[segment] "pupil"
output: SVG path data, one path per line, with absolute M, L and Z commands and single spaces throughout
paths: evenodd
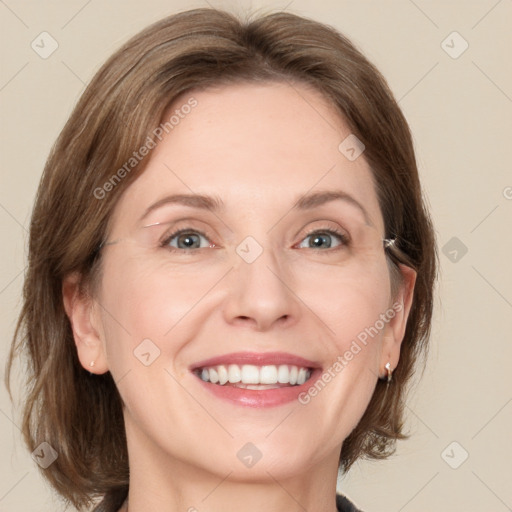
M 314 239 L 313 238 L 313 243 L 315 247 L 321 246 L 322 241 L 325 241 L 329 235 L 316 235 Z M 330 243 L 327 241 L 326 243 L 327 247 L 330 247 Z
M 180 241 L 184 241 L 185 246 L 188 248 L 192 247 L 196 241 L 193 239 L 194 235 L 188 234 L 187 235 L 183 235 L 180 237 Z

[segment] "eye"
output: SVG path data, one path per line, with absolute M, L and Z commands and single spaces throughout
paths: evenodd
M 308 234 L 304 239 L 305 240 L 311 237 L 310 243 L 305 248 L 327 248 L 325 249 L 335 248 L 344 245 L 348 245 L 348 236 L 343 233 L 336 230 L 328 229 L 323 230 L 316 230 Z M 332 242 L 332 238 L 337 238 L 340 242 L 339 244 L 333 247 Z M 299 246 L 299 248 L 304 248 L 302 242 Z
M 209 247 L 215 247 L 215 244 L 210 243 L 207 237 L 202 232 L 189 228 L 185 228 L 174 232 L 168 236 L 161 242 L 161 246 L 174 250 L 178 250 L 197 249 Z M 201 247 L 201 238 L 207 241 Z
M 184 228 L 173 232 L 164 238 L 160 245 L 170 250 L 187 251 L 187 249 L 194 250 L 211 247 L 212 248 L 217 246 L 210 242 L 207 236 L 203 233 L 195 229 L 188 228 Z M 308 234 L 298 246 L 300 248 L 312 248 L 335 249 L 341 246 L 345 246 L 349 244 L 349 237 L 345 234 L 339 231 L 331 229 L 314 230 Z M 310 238 L 310 243 L 304 247 L 304 242 Z M 333 243 L 333 238 L 338 240 L 337 244 Z M 201 245 L 201 238 L 206 242 Z

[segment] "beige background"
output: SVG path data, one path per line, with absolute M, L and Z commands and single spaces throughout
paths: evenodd
M 19 308 L 29 216 L 46 155 L 84 86 L 107 56 L 139 29 L 177 10 L 208 5 L 226 7 L 238 13 L 263 7 L 265 11 L 284 9 L 328 23 L 350 36 L 386 76 L 414 132 L 422 180 L 435 222 L 441 251 L 442 274 L 428 370 L 410 398 L 408 423 L 413 439 L 399 444 L 396 456 L 382 463 L 359 462 L 339 486 L 366 512 L 463 511 L 507 511 L 512 507 L 512 451 L 510 437 L 512 414 L 511 358 L 512 262 L 511 228 L 512 224 L 512 75 L 509 56 L 512 45 L 512 0 L 431 1 L 421 0 L 347 1 L 219 2 L 163 0 L 127 1 L 74 0 L 44 1 L 6 0 L 0 2 L 1 64 L 0 79 L 1 130 L 0 229 L 1 233 L 0 304 L 1 365 L 3 378 L 5 356 Z M 2 385 L 0 393 L 0 511 L 69 511 L 53 497 L 20 440 L 17 416 Z M 50 33 L 60 46 L 48 59 L 42 59 L 30 46 L 42 31 Z M 451 58 L 463 49 L 465 40 L 470 46 L 457 58 Z M 456 469 L 463 459 L 466 451 L 470 456 Z M 462 256 L 461 243 L 468 249 Z

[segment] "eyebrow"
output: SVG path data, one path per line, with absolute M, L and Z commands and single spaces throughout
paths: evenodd
M 212 196 L 200 194 L 175 194 L 164 197 L 147 208 L 140 219 L 141 221 L 149 215 L 153 211 L 165 205 L 172 204 L 177 204 L 194 208 L 201 209 L 213 212 L 218 212 L 224 210 L 225 206 L 221 198 L 217 196 Z M 341 190 L 326 190 L 300 196 L 293 205 L 292 210 L 310 210 L 336 200 L 345 201 L 360 210 L 364 217 L 367 224 L 373 226 L 368 213 L 364 206 L 352 196 L 346 192 Z
M 341 190 L 326 190 L 304 195 L 297 200 L 292 209 L 304 210 L 308 210 L 336 200 L 341 200 L 350 204 L 360 210 L 364 217 L 367 224 L 373 226 L 368 213 L 364 206 L 352 196 L 346 192 Z
M 224 208 L 224 203 L 219 197 L 197 194 L 175 194 L 164 197 L 147 208 L 139 220 L 142 220 L 148 216 L 151 212 L 167 204 L 178 204 L 194 208 L 207 210 L 208 211 L 216 212 Z

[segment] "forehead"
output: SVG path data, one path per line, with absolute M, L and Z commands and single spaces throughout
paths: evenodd
M 243 83 L 187 93 L 176 100 L 166 114 L 164 120 L 173 115 L 176 123 L 146 158 L 150 159 L 145 171 L 128 187 L 116 208 L 113 222 L 133 223 L 152 204 L 171 194 L 204 194 L 221 198 L 227 210 L 234 209 L 240 214 L 248 215 L 252 212 L 275 214 L 280 210 L 291 208 L 298 197 L 319 190 L 342 190 L 364 205 L 375 227 L 381 230 L 383 224 L 370 168 L 362 156 L 351 162 L 339 149 L 340 143 L 350 135 L 350 130 L 333 106 L 319 92 L 301 84 L 272 83 L 260 84 Z M 179 109 L 192 98 L 198 103 L 193 109 Z

